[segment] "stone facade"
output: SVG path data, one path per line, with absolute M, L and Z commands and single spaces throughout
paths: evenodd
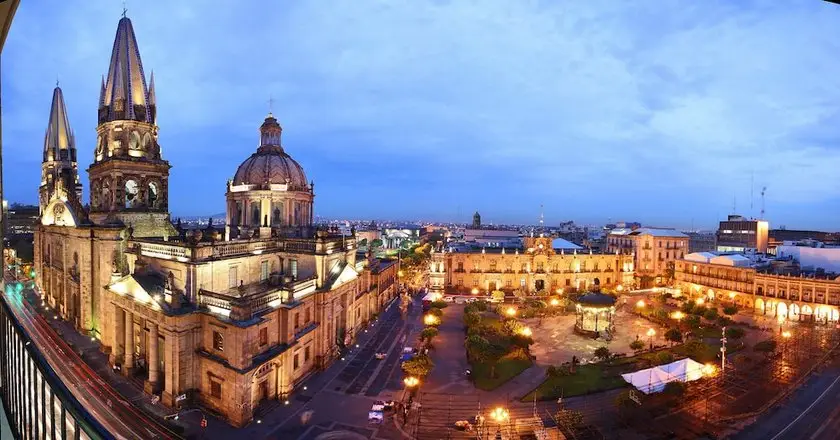
M 58 118 L 51 114 L 43 171 L 44 178 L 40 222 L 35 233 L 36 283 L 44 301 L 78 329 L 98 339 L 112 366 L 126 375 L 143 380 L 147 392 L 160 395 L 165 405 L 177 405 L 185 398 L 213 409 L 238 427 L 248 423 L 264 400 L 287 399 L 303 379 L 329 364 L 387 304 L 398 296 L 397 263 L 369 258 L 357 260 L 356 238 L 313 227 L 312 220 L 313 183 L 307 183 L 302 169 L 280 146 L 280 126 L 270 114 L 260 128 L 260 150 L 242 163 L 228 186 L 228 224 L 189 231 L 170 223 L 168 196 L 169 163 L 162 159 L 158 143 L 153 79 L 146 84 L 130 19 L 123 17 L 119 23 L 107 81 L 102 84 L 94 162 L 90 167 L 91 205 L 83 208 L 75 183 L 76 156 L 59 152 L 73 144 L 62 101 Z M 250 222 L 242 212 L 256 207 L 260 220 Z
M 631 284 L 633 280 L 633 256 L 614 253 L 598 254 L 587 251 L 559 252 L 552 249 L 552 239 L 544 237 L 525 238 L 525 249 L 485 249 L 475 252 L 451 252 L 444 250 L 433 252 L 429 270 L 429 279 L 432 290 L 466 294 L 476 289 L 484 295 L 498 289 L 509 293 L 519 290 L 531 295 L 555 292 L 559 289 L 587 290 L 595 285 L 614 287 Z
M 607 252 L 612 253 L 616 252 L 633 256 L 636 273 L 643 280 L 647 278 L 652 279 L 655 284 L 665 284 L 669 282 L 670 273 L 676 261 L 683 258 L 688 252 L 689 246 L 689 237 L 679 231 L 663 229 L 641 228 L 636 230 L 622 229 L 614 230 L 607 237 Z M 650 287 L 643 281 L 641 287 Z
M 754 268 L 679 260 L 676 264 L 675 276 L 676 286 L 682 293 L 730 302 L 749 309 L 759 314 L 773 316 L 783 320 L 835 322 L 840 320 L 840 279 L 819 279 L 758 273 Z

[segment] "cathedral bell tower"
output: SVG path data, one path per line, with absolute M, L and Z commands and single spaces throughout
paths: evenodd
M 102 80 L 99 101 L 97 135 L 93 164 L 88 169 L 91 192 L 91 219 L 97 223 L 113 223 L 117 220 L 133 228 L 133 234 L 137 237 L 174 235 L 174 230 L 169 221 L 168 206 L 168 180 L 170 165 L 161 156 L 156 123 L 156 104 L 154 78 L 153 73 L 147 85 L 138 47 L 131 20 L 124 16 L 119 21 L 111 56 L 107 77 Z
M 53 93 L 49 120 L 45 135 L 42 168 L 42 178 L 39 190 L 39 207 L 42 215 L 52 199 L 60 198 L 65 201 L 81 202 L 82 188 L 78 176 L 75 139 L 69 122 L 61 88 L 56 86 Z

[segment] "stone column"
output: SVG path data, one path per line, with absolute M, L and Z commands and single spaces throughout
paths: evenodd
M 143 385 L 147 393 L 154 393 L 157 389 L 160 374 L 159 367 L 158 344 L 158 327 L 157 323 L 149 323 L 149 343 L 147 349 L 148 381 Z
M 134 364 L 134 328 L 133 315 L 130 311 L 126 310 L 125 313 L 124 341 L 125 347 L 124 346 L 125 353 L 122 371 L 124 375 L 128 376 L 133 368 Z
M 110 342 L 112 349 L 109 358 L 109 363 L 113 366 L 121 359 L 125 352 L 120 348 L 121 342 L 120 338 L 125 339 L 123 332 L 124 330 L 124 320 L 122 319 L 122 309 L 115 304 L 112 304 L 111 307 L 113 315 L 114 328 L 111 332 Z

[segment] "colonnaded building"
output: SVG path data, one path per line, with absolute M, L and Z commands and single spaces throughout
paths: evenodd
M 700 297 L 733 303 L 752 311 L 757 314 L 775 318 L 780 321 L 799 321 L 828 323 L 840 321 L 840 277 L 835 278 L 823 277 L 819 278 L 762 273 L 751 264 L 749 259 L 737 254 L 731 255 L 722 255 L 706 252 L 687 254 L 685 259 L 677 261 L 675 272 L 676 286 L 680 291 L 693 297 Z
M 160 393 L 163 403 L 173 405 L 183 394 L 223 414 L 233 425 L 242 426 L 253 417 L 254 409 L 265 399 L 285 399 L 302 379 L 337 357 L 339 347 L 350 343 L 359 329 L 397 295 L 396 264 L 367 258 L 356 260 L 356 240 L 313 226 L 314 184 L 306 179 L 303 168 L 287 154 L 281 141 L 282 128 L 271 114 L 262 122 L 257 150 L 240 165 L 227 185 L 227 225 L 188 232 L 170 223 L 168 192 L 169 165 L 159 148 L 154 77 L 147 83 L 131 21 L 123 16 L 118 25 L 108 72 L 101 85 L 94 162 L 89 166 L 90 204 L 84 207 L 77 169 L 75 141 L 60 88 L 55 88 L 44 145 L 40 198 L 41 222 L 35 234 L 36 281 L 47 303 L 82 331 L 98 339 L 111 362 L 129 376 L 142 380 L 148 393 Z
M 471 293 L 475 289 L 484 294 L 499 290 L 509 293 L 519 290 L 529 295 L 550 294 L 562 289 L 584 291 L 595 285 L 606 287 L 629 286 L 633 283 L 634 271 L 633 254 L 609 253 L 593 253 L 588 250 L 575 250 L 555 249 L 555 240 L 548 237 L 524 237 L 523 249 L 489 248 L 465 252 L 442 249 L 432 254 L 429 273 L 430 286 L 433 291 L 451 293 Z

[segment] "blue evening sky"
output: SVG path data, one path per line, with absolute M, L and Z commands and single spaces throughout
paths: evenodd
M 816 0 L 571 0 L 539 1 L 484 0 L 134 1 L 127 2 L 147 76 L 155 71 L 161 147 L 171 164 L 170 207 L 174 215 L 205 215 L 224 211 L 225 182 L 256 148 L 258 130 L 273 95 L 274 112 L 284 127 L 284 146 L 316 184 L 316 215 L 338 218 L 390 218 L 468 221 L 476 208 L 487 222 L 535 222 L 543 203 L 548 225 L 570 219 L 585 223 L 635 219 L 651 225 L 710 228 L 731 211 L 735 198 L 739 213 L 750 215 L 750 175 L 755 175 L 753 215 L 760 213 L 760 187 L 767 185 L 767 215 L 772 227 L 840 229 L 840 6 Z M 122 2 L 28 0 L 21 3 L 2 60 L 5 193 L 8 200 L 36 202 L 42 144 L 54 81 L 60 79 L 77 143 L 82 171 L 92 162 L 100 77 L 106 73 Z M 87 200 L 88 175 L 81 175 Z

